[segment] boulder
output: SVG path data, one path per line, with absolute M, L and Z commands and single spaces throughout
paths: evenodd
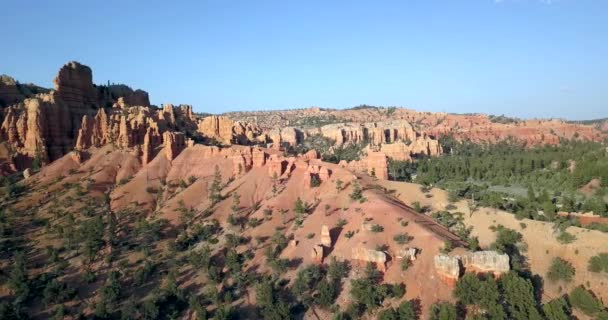
M 375 263 L 380 271 L 385 272 L 386 270 L 386 266 L 387 256 L 385 252 L 365 248 L 361 246 L 357 246 L 359 247 L 352 248 L 352 259 L 357 260 L 363 262 L 370 262 Z
M 510 269 L 510 260 L 508 255 L 493 251 L 478 251 L 476 252 L 468 252 L 459 256 L 458 257 L 467 272 L 491 272 L 498 276 L 499 275 L 508 272 Z
M 28 168 L 23 171 L 23 176 L 25 180 L 26 178 L 26 180 L 30 178 L 32 174 L 31 170 L 32 169 Z
M 327 225 L 322 225 L 321 232 L 321 244 L 326 247 L 331 248 L 332 246 L 332 241 L 329 229 Z
M 442 281 L 451 286 L 455 286 L 459 278 L 461 272 L 460 263 L 458 258 L 449 256 L 444 254 L 439 254 L 434 257 L 434 266 L 437 274 Z
M 398 259 L 405 259 L 411 261 L 415 261 L 416 259 L 417 249 L 415 248 L 401 248 L 397 250 L 396 257 Z

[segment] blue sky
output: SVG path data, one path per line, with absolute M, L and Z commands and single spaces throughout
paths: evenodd
M 201 1 L 75 1 L 2 0 L 0 38 L 0 72 L 11 75 L 23 82 L 31 82 L 50 87 L 57 70 L 67 61 L 76 60 L 93 68 L 95 83 L 104 83 L 109 80 L 149 91 L 152 103 L 190 103 L 199 112 L 215 113 L 233 110 L 290 108 L 314 106 L 342 108 L 363 104 L 408 107 L 426 111 L 479 112 L 525 117 L 558 117 L 582 119 L 608 117 L 608 0 L 519 0 L 319 1 L 239 1 L 223 0 Z

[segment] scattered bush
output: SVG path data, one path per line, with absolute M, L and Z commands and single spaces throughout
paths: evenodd
M 384 227 L 378 224 L 375 224 L 371 226 L 371 231 L 377 233 L 383 232 L 384 231 Z
M 554 258 L 547 274 L 548 279 L 553 282 L 560 281 L 571 282 L 575 274 L 575 270 L 573 266 L 567 261 L 560 258 Z
M 596 273 L 603 272 L 608 273 L 608 253 L 601 253 L 597 255 L 592 257 L 591 257 L 588 263 L 588 270 Z

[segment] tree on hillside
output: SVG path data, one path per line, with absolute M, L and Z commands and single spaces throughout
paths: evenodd
M 571 314 L 570 316 L 571 311 L 569 306 L 566 300 L 562 297 L 555 299 L 550 301 L 542 305 L 542 310 L 546 319 L 551 320 L 567 320 L 571 319 Z
M 221 192 L 222 186 L 221 188 L 222 178 L 221 173 L 218 166 L 216 164 L 214 172 L 214 178 L 211 185 L 209 189 L 209 194 L 208 196 L 213 206 L 217 203 L 222 200 Z
M 604 309 L 602 302 L 597 299 L 594 295 L 583 287 L 581 286 L 576 288 L 569 294 L 568 299 L 570 303 L 573 307 L 578 309 L 587 315 L 591 316 L 595 315 Z
M 499 281 L 499 287 L 503 297 L 503 303 L 505 306 L 509 319 L 524 320 L 538 320 L 542 319 L 538 310 L 537 309 L 537 304 L 534 295 L 534 288 L 530 280 L 520 277 L 516 272 L 512 271 L 507 274 L 502 276 Z
M 452 304 L 448 302 L 439 302 L 432 305 L 431 304 L 429 320 L 457 320 L 458 318 L 456 307 Z

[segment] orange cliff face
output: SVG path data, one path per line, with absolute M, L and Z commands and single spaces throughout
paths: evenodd
M 95 86 L 92 81 L 92 72 L 90 68 L 77 62 L 69 62 L 61 68 L 54 80 L 55 90 L 31 89 L 33 85 L 17 88 L 17 83 L 12 78 L 5 76 L 0 77 L 0 100 L 6 107 L 0 110 L 0 143 L 5 151 L 0 156 L 0 165 L 3 175 L 30 167 L 35 159 L 43 163 L 49 163 L 75 149 L 80 150 L 112 144 L 120 148 L 137 148 L 143 162 L 147 163 L 154 157 L 156 149 L 163 145 L 168 137 L 178 137 L 174 142 L 185 145 L 194 143 L 186 137 L 202 140 L 214 139 L 223 144 L 237 143 L 244 144 L 266 140 L 257 126 L 233 121 L 227 118 L 214 116 L 200 119 L 193 114 L 191 105 L 174 106 L 169 104 L 165 105 L 160 109 L 150 105 L 147 92 L 140 90 L 134 90 L 124 85 Z M 168 131 L 176 134 L 164 136 Z M 24 91 L 30 94 L 20 94 Z M 184 135 L 183 139 L 178 132 Z
M 120 148 L 134 148 L 143 163 L 148 163 L 165 143 L 165 132 L 183 133 L 183 138 L 176 138 L 178 144 L 189 145 L 197 141 L 224 145 L 239 144 L 243 145 L 272 143 L 273 147 L 296 146 L 309 137 L 319 135 L 334 141 L 336 146 L 354 143 L 369 144 L 366 153 L 370 155 L 361 162 L 354 162 L 349 166 L 368 172 L 373 170 L 379 178 L 384 177 L 384 166 L 377 153 L 384 158 L 409 161 L 418 156 L 437 156 L 444 152 L 437 138 L 452 134 L 456 139 L 483 142 L 495 142 L 510 138 L 524 141 L 530 145 L 559 143 L 560 139 L 604 140 L 608 135 L 602 128 L 605 124 L 587 125 L 556 120 L 531 120 L 523 121 L 477 114 L 468 115 L 422 112 L 400 108 L 364 108 L 337 110 L 315 108 L 281 111 L 228 113 L 221 116 L 198 117 L 194 114 L 191 106 L 165 104 L 160 108 L 150 105 L 148 94 L 142 90 L 133 90 L 125 85 L 109 84 L 105 86 L 94 86 L 92 69 L 77 62 L 69 62 L 60 69 L 54 80 L 54 91 L 19 83 L 7 76 L 0 76 L 0 142 L 4 151 L 0 155 L 0 167 L 5 174 L 30 167 L 34 160 L 47 164 L 73 150 L 80 150 L 112 144 Z

